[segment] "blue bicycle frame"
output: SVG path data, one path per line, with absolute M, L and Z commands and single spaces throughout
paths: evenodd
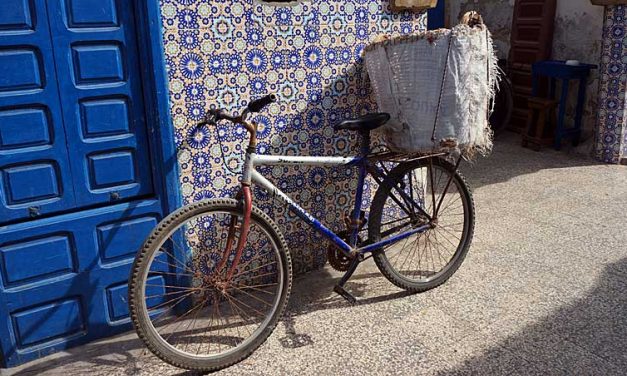
M 359 227 L 357 224 L 360 219 L 365 179 L 369 172 L 379 184 L 385 184 L 386 173 L 372 163 L 367 156 L 370 150 L 369 141 L 364 141 L 359 157 L 330 157 L 258 155 L 253 152 L 247 151 L 243 172 L 243 181 L 250 181 L 262 187 L 272 195 L 287 204 L 291 211 L 327 238 L 347 255 L 364 254 L 380 249 L 432 228 L 430 223 L 415 227 L 405 232 L 398 233 L 374 243 L 361 247 L 357 247 Z M 327 166 L 338 165 L 358 168 L 358 183 L 355 198 L 355 204 L 351 218 L 353 224 L 348 243 L 342 239 L 338 235 L 315 218 L 277 187 L 258 172 L 254 167 L 263 165 L 323 165 Z M 402 189 L 397 189 L 398 194 L 407 205 L 411 205 L 420 214 L 431 221 L 431 216 Z

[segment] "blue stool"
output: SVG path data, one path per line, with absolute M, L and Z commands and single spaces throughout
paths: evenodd
M 578 145 L 581 135 L 582 118 L 586 95 L 587 81 L 591 70 L 598 66 L 590 64 L 568 65 L 563 61 L 551 60 L 535 62 L 532 66 L 532 82 L 533 86 L 532 93 L 534 97 L 538 97 L 539 87 L 539 78 L 542 76 L 550 78 L 550 87 L 549 98 L 555 99 L 556 83 L 557 79 L 562 80 L 562 91 L 559 103 L 559 111 L 555 134 L 554 147 L 558 151 L 561 147 L 563 138 L 571 138 L 574 146 Z M 574 126 L 570 128 L 565 128 L 564 123 L 569 90 L 570 80 L 579 80 L 579 87 Z

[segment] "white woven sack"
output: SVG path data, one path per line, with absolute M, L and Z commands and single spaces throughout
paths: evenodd
M 368 72 L 380 111 L 390 113 L 393 119 L 380 129 L 390 150 L 402 152 L 428 152 L 458 149 L 468 156 L 477 153 L 486 154 L 492 149 L 492 134 L 488 122 L 491 100 L 495 93 L 497 78 L 497 61 L 489 32 L 483 25 L 472 27 L 459 25 L 450 30 L 442 29 L 430 32 L 426 32 L 375 43 L 366 49 L 365 58 Z

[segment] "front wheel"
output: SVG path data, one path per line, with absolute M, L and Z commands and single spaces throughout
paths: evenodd
M 377 266 L 387 279 L 397 286 L 412 292 L 422 292 L 433 288 L 445 282 L 459 268 L 465 257 L 472 240 L 474 229 L 474 207 L 471 193 L 462 176 L 458 173 L 453 165 L 441 158 L 428 158 L 400 164 L 391 171 L 378 189 L 372 202 L 369 226 L 369 238 L 375 242 L 410 230 L 417 227 L 428 224 L 432 226 L 428 231 L 414 235 L 375 252 L 373 257 Z M 428 214 L 433 220 L 423 214 Z
M 151 233 L 136 257 L 129 283 L 129 300 L 132 321 L 139 336 L 154 354 L 171 365 L 191 370 L 206 372 L 222 369 L 246 358 L 268 338 L 283 312 L 290 292 L 292 273 L 290 258 L 285 241 L 273 221 L 259 210 L 253 207 L 249 232 L 242 252 L 237 256 L 237 244 L 243 219 L 241 207 L 235 199 L 214 199 L 185 206 L 165 218 Z

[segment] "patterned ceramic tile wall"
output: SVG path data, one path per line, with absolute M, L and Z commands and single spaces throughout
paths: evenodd
M 192 125 L 202 118 L 209 104 L 232 110 L 241 108 L 252 99 L 267 93 L 278 93 L 280 101 L 254 119 L 261 124 L 259 149 L 261 153 L 276 153 L 312 155 L 346 155 L 355 150 L 356 138 L 346 133 L 336 134 L 331 126 L 342 119 L 373 110 L 374 104 L 360 56 L 365 45 L 381 33 L 401 34 L 426 29 L 426 14 L 390 11 L 388 0 L 321 0 L 296 2 L 288 5 L 269 5 L 256 0 L 162 0 L 164 39 L 173 117 L 184 202 L 190 202 L 217 196 L 233 196 L 237 188 L 237 176 L 233 172 L 239 171 L 245 136 L 244 129 L 221 123 L 217 129 L 204 128 L 195 132 Z M 342 215 L 349 210 L 356 177 L 352 169 L 294 168 L 273 167 L 265 170 L 266 175 L 324 223 L 338 230 L 342 225 Z M 280 205 L 256 191 L 258 205 L 270 213 L 285 231 L 297 272 L 321 266 L 326 260 L 324 241 Z M 223 144 L 222 152 L 231 171 L 222 167 L 220 140 Z
M 627 117 L 625 117 L 626 100 L 625 95 L 627 87 L 627 61 L 624 60 L 627 55 L 627 23 L 626 16 L 627 6 L 620 5 L 606 7 L 603 34 L 603 49 L 600 70 L 601 74 L 599 96 L 599 119 L 596 148 L 597 157 L 607 163 L 619 163 L 621 159 L 627 157 Z

